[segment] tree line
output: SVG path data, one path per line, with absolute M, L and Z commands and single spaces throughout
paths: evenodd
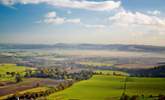
M 30 70 L 26 70 L 25 77 L 30 77 L 45 78 L 49 78 L 53 79 L 60 80 L 72 79 L 78 81 L 82 80 L 86 80 L 92 77 L 93 73 L 92 71 L 86 70 L 81 70 L 76 72 L 68 73 L 67 71 L 57 68 L 40 68 L 38 69 L 34 72 L 33 72 Z
M 160 94 L 157 96 L 153 96 L 151 95 L 146 97 L 143 95 L 138 96 L 140 95 L 134 95 L 130 96 L 126 94 L 122 94 L 122 97 L 121 95 L 120 100 L 147 100 L 145 99 L 149 100 L 147 99 L 160 100 L 165 100 L 165 95 Z

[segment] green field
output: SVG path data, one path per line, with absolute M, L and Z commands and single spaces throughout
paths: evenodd
M 55 98 L 65 100 L 73 99 L 80 100 L 118 100 L 121 95 L 122 95 L 123 91 L 125 77 L 121 76 L 100 75 L 99 75 L 95 75 L 89 80 L 81 81 L 77 83 L 76 83 L 71 87 L 62 91 L 58 92 L 53 94 L 48 97 L 48 100 L 54 100 Z M 161 78 L 143 78 L 129 77 L 127 81 L 127 87 L 126 94 L 130 95 L 142 95 L 142 94 L 146 97 L 148 97 L 150 95 L 156 96 L 160 94 L 165 94 L 165 79 Z
M 98 73 L 102 73 L 104 75 L 113 75 L 115 73 L 116 74 L 120 74 L 122 76 L 129 76 L 129 74 L 125 72 L 119 71 L 106 70 L 98 70 L 94 72 Z
M 14 64 L 0 64 L 0 81 L 13 81 L 14 79 L 15 78 L 10 76 L 12 75 L 6 75 L 6 72 L 14 72 L 19 73 L 23 75 L 25 70 L 27 69 L 31 69 L 33 68 L 29 68 L 24 66 L 17 66 Z

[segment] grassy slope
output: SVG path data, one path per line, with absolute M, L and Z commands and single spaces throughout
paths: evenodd
M 114 97 L 119 96 L 122 94 L 122 86 L 123 86 L 122 82 L 119 81 L 124 81 L 124 77 L 105 76 L 100 75 L 100 76 L 97 75 L 92 78 L 92 79 L 84 81 L 79 82 L 75 84 L 71 87 L 65 90 L 49 96 L 48 99 L 52 100 L 54 98 L 58 95 L 60 95 L 64 97 L 64 99 L 69 100 L 67 99 L 72 99 L 89 100 L 103 100 L 101 99 L 106 98 L 110 96 Z
M 14 79 L 14 77 L 9 76 L 11 75 L 6 75 L 6 72 L 17 72 L 21 74 L 24 74 L 24 72 L 26 69 L 30 69 L 32 68 L 28 68 L 24 66 L 17 66 L 14 64 L 0 64 L 0 72 L 1 78 L 0 76 L 0 81 L 13 81 Z
M 63 91 L 53 94 L 48 97 L 49 100 L 52 100 L 57 97 L 59 98 L 60 97 L 64 99 L 65 100 L 71 99 L 90 100 L 105 100 L 106 98 L 111 100 L 115 100 L 120 97 L 123 91 L 124 77 L 120 76 L 113 76 L 99 75 L 95 75 L 89 80 L 79 82 L 75 84 L 71 87 Z M 130 77 L 132 78 L 128 78 L 127 88 L 127 94 L 131 95 L 135 95 L 137 94 L 139 95 L 144 94 L 145 96 L 154 95 L 165 94 L 165 79 L 161 78 L 140 78 Z

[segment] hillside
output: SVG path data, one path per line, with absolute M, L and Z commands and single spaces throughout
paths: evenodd
M 19 49 L 17 50 L 26 49 L 69 49 L 86 50 L 106 50 L 123 51 L 127 51 L 144 52 L 165 52 L 165 48 L 164 46 L 160 46 L 144 45 L 131 45 L 115 44 L 106 44 L 108 45 L 102 44 L 70 44 L 60 43 L 56 43 L 58 44 L 51 45 L 35 44 L 0 44 L 0 48 L 1 50 L 12 49 Z

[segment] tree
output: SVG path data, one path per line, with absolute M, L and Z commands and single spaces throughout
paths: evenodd
M 10 72 L 6 72 L 6 75 L 10 75 Z
M 123 93 L 121 97 L 120 96 L 120 100 L 129 100 L 131 98 L 129 96 Z
M 17 83 L 22 81 L 22 78 L 20 74 L 18 72 L 15 77 L 15 79 Z
M 16 73 L 14 72 L 12 72 L 10 73 L 12 77 L 14 77 Z
M 25 72 L 25 77 L 31 77 L 32 75 L 32 70 L 29 69 L 25 71 L 26 73 Z

